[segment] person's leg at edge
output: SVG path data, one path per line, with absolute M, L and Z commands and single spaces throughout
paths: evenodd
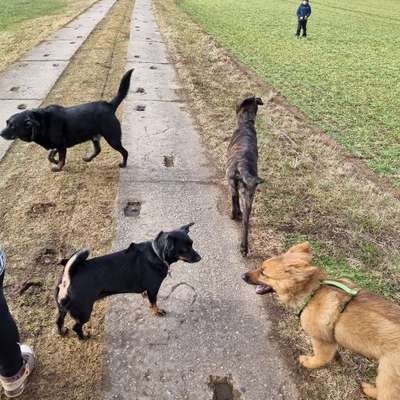
M 28 346 L 19 344 L 20 339 L 18 329 L 14 320 L 9 311 L 8 306 L 3 291 L 4 269 L 0 274 L 0 365 L 0 382 L 4 389 L 7 397 L 15 397 L 21 394 L 25 387 L 25 383 L 34 366 L 34 356 L 32 351 Z

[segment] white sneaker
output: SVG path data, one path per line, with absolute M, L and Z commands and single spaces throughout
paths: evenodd
M 20 347 L 23 360 L 23 364 L 20 370 L 17 374 L 12 377 L 0 377 L 0 382 L 4 389 L 6 397 L 11 398 L 17 397 L 23 393 L 28 378 L 34 368 L 35 364 L 35 356 L 32 349 L 28 346 L 23 344 Z

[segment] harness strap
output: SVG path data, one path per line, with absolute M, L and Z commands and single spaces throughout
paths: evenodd
M 347 306 L 357 295 L 360 292 L 361 288 L 350 288 L 343 283 L 335 280 L 322 280 L 320 286 L 311 293 L 304 301 L 303 305 L 296 311 L 295 315 L 300 318 L 301 314 L 315 295 L 322 285 L 330 286 L 335 287 L 345 292 L 349 297 L 349 298 L 344 301 L 339 305 L 339 309 L 340 313 L 343 313 Z

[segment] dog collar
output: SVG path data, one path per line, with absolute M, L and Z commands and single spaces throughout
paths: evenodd
M 343 291 L 351 297 L 340 304 L 340 314 L 344 311 L 346 307 L 353 299 L 360 292 L 361 288 L 350 288 L 346 285 L 341 282 L 334 280 L 322 280 L 320 286 L 313 291 L 309 296 L 307 296 L 302 305 L 296 312 L 295 315 L 300 318 L 302 313 L 312 299 L 323 284 L 324 285 L 335 287 Z
M 157 249 L 155 245 L 154 239 L 151 243 L 152 247 L 152 248 L 154 252 L 160 260 L 167 268 L 168 274 L 171 276 L 169 268 L 170 268 L 170 264 L 168 264 L 166 260 L 163 258 L 162 258 Z
M 2 275 L 5 269 L 6 265 L 6 258 L 5 254 L 0 247 L 0 276 Z

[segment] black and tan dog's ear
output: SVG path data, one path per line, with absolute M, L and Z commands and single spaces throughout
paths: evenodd
M 179 228 L 179 230 L 182 230 L 186 232 L 187 233 L 189 233 L 189 228 L 194 225 L 194 222 L 192 222 Z
M 264 105 L 264 104 L 261 98 L 260 97 L 256 97 L 255 99 L 257 104 L 260 105 Z
M 40 127 L 39 117 L 38 113 L 34 111 L 30 111 L 25 121 L 26 126 L 30 127 L 34 128 L 33 127 L 37 128 Z
M 165 233 L 162 231 L 160 231 L 156 237 L 155 240 L 156 241 Z
M 125 251 L 125 253 L 129 253 L 127 252 L 133 251 L 136 246 L 136 245 L 133 241 Z

